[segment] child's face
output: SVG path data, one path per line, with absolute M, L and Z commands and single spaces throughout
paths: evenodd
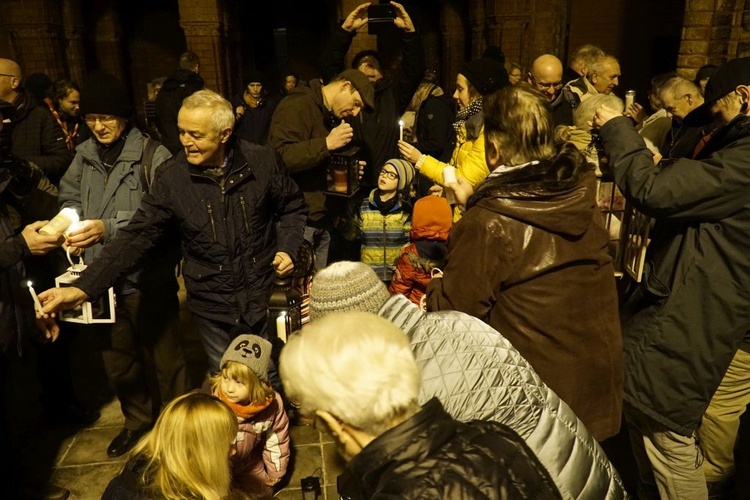
M 382 167 L 379 175 L 378 182 L 378 188 L 383 192 L 393 192 L 397 190 L 398 186 L 399 178 L 394 166 L 387 164 Z
M 232 378 L 227 377 L 226 375 L 222 375 L 220 386 L 222 392 L 231 403 L 245 404 L 249 403 L 250 395 L 250 390 L 246 385 Z

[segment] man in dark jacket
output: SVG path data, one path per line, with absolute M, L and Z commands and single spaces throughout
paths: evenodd
M 163 143 L 174 156 L 182 149 L 179 137 L 177 122 L 178 113 L 184 99 L 204 87 L 204 82 L 198 73 L 200 68 L 198 56 L 190 50 L 180 55 L 179 64 L 179 70 L 165 80 L 155 102 L 156 112 L 155 122 Z
M 39 167 L 52 182 L 57 184 L 72 160 L 74 154 L 67 148 L 64 134 L 44 104 L 37 103 L 21 86 L 21 68 L 15 61 L 0 58 L 0 100 L 11 103 L 16 109 L 13 121 L 13 153 Z
M 367 77 L 357 70 L 346 70 L 325 86 L 316 80 L 311 80 L 308 85 L 296 86 L 278 105 L 272 119 L 269 140 L 269 144 L 277 150 L 293 178 L 303 192 L 310 209 L 304 238 L 315 247 L 316 265 L 319 270 L 327 265 L 331 223 L 326 216 L 327 165 L 332 153 L 347 146 L 352 140 L 354 132 L 352 127 L 346 120 L 356 117 L 363 108 L 373 109 L 374 103 L 374 90 Z
M 395 27 L 399 29 L 401 36 L 403 57 L 400 72 L 392 78 L 384 77 L 378 52 L 370 50 L 357 53 L 352 61 L 352 67 L 360 71 L 368 77 L 374 86 L 375 96 L 375 104 L 373 110 L 365 110 L 360 121 L 354 121 L 356 143 L 363 148 L 363 158 L 367 163 L 361 182 L 363 193 L 368 193 L 377 186 L 378 176 L 381 168 L 388 159 L 400 157 L 397 145 L 399 138 L 399 120 L 407 108 L 425 72 L 425 65 L 422 43 L 408 14 L 401 4 L 391 1 L 397 15 L 393 21 Z M 322 53 L 323 76 L 326 81 L 344 69 L 344 58 L 359 29 L 368 24 L 367 9 L 370 3 L 360 5 L 349 14 L 339 29 L 334 32 L 329 43 L 329 47 Z
M 561 498 L 559 491 L 538 459 L 519 436 L 505 425 L 495 422 L 459 422 L 450 417 L 436 397 L 421 406 L 417 403 L 420 386 L 420 374 L 407 337 L 393 323 L 372 313 L 350 311 L 333 313 L 318 319 L 297 335 L 291 337 L 281 354 L 280 366 L 283 383 L 288 395 L 301 403 L 301 412 L 319 417 L 327 424 L 337 442 L 339 452 L 348 463 L 345 472 L 337 481 L 341 498 L 362 499 L 377 497 L 390 498 L 468 498 L 481 499 L 532 498 L 536 499 Z
M 722 393 L 722 405 L 735 407 L 724 415 L 726 433 L 721 446 L 728 447 L 730 460 L 739 418 L 748 403 L 750 373 L 747 369 L 750 322 L 750 255 L 750 198 L 746 195 L 750 186 L 750 119 L 747 115 L 750 96 L 750 57 L 726 62 L 708 82 L 704 104 L 686 116 L 688 124 L 715 120 L 720 125 L 695 159 L 683 158 L 655 169 L 651 154 L 628 120 L 605 108 L 599 109 L 593 120 L 600 130 L 617 185 L 637 210 L 656 219 L 646 259 L 646 266 L 641 284 L 627 300 L 622 310 L 625 363 L 625 415 L 630 428 L 643 488 L 650 498 L 706 498 L 706 480 L 695 435 L 714 394 Z M 717 434 L 704 435 L 702 427 L 700 437 L 717 440 Z M 723 378 L 728 369 L 739 377 Z
M 239 324 L 248 325 L 253 332 L 266 337 L 266 302 L 274 272 L 284 276 L 291 271 L 302 240 L 307 211 L 302 195 L 273 150 L 267 147 L 250 144 L 232 137 L 234 114 L 228 101 L 212 91 L 202 89 L 185 100 L 178 116 L 180 135 L 184 150 L 160 168 L 161 172 L 130 221 L 102 251 L 97 261 L 90 265 L 73 287 L 49 290 L 39 295 L 47 313 L 76 306 L 89 298 L 99 297 L 120 278 L 137 266 L 141 257 L 171 229 L 179 231 L 184 262 L 183 272 L 191 310 L 196 320 L 212 373 L 218 372 L 220 359 L 233 337 L 231 332 Z

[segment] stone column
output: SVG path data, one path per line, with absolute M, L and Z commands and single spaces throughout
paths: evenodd
M 200 72 L 206 87 L 223 95 L 227 94 L 230 89 L 228 84 L 225 48 L 227 35 L 226 27 L 223 22 L 223 13 L 218 0 L 179 0 L 180 25 L 185 33 L 187 48 L 197 54 L 200 60 Z
M 485 37 L 486 23 L 485 0 L 475 0 L 469 4 L 469 20 L 470 32 L 471 54 L 471 60 L 476 59 L 480 57 L 487 45 Z
M 46 74 L 53 80 L 63 77 L 66 73 L 64 53 L 62 47 L 63 33 L 59 11 L 59 4 L 51 0 L 24 0 L 24 2 L 15 2 L 13 8 L 3 8 L 4 24 L 10 38 L 11 53 L 6 56 L 12 58 L 21 66 L 24 75 L 40 72 Z
M 529 27 L 531 23 L 531 8 L 529 4 L 520 0 L 507 1 L 501 0 L 489 0 L 486 7 L 487 19 L 487 44 L 492 45 L 499 45 L 503 50 L 507 61 L 520 63 L 523 67 L 528 67 L 531 58 L 529 44 L 531 38 L 529 34 Z
M 378 50 L 376 35 L 369 35 L 367 25 L 359 30 L 353 40 L 349 50 L 346 55 L 344 63 L 345 68 L 351 67 L 351 62 L 354 56 L 359 52 L 365 50 Z M 339 0 L 339 6 L 338 19 L 335 25 L 338 26 L 338 21 L 343 21 L 351 11 L 363 2 L 359 0 Z
M 442 44 L 442 53 L 443 59 L 442 63 L 443 87 L 447 94 L 452 94 L 455 86 L 455 79 L 459 69 L 466 59 L 466 40 L 464 26 L 461 13 L 455 4 L 449 0 L 444 0 L 441 4 L 441 22 Z
M 120 24 L 119 17 L 114 3 L 110 1 L 103 5 L 98 17 L 94 28 L 95 38 L 95 48 L 96 58 L 99 64 L 99 69 L 110 73 L 117 77 L 121 82 L 126 82 L 130 79 L 125 77 L 122 44 L 122 30 Z
M 706 64 L 720 65 L 730 59 L 744 55 L 750 55 L 750 18 L 744 7 L 745 2 L 739 2 L 735 0 L 686 0 L 682 37 L 677 62 L 678 73 L 690 79 L 694 78 L 696 72 L 699 67 Z
M 85 54 L 83 40 L 84 29 L 81 9 L 80 0 L 65 0 L 62 4 L 64 33 L 65 37 L 64 49 L 66 57 L 67 67 L 67 71 L 69 78 L 80 85 L 86 71 Z
M 568 0 L 535 0 L 531 9 L 531 21 L 529 37 L 530 41 L 525 59 L 528 67 L 535 58 L 542 54 L 552 54 L 564 61 L 565 55 L 568 8 Z

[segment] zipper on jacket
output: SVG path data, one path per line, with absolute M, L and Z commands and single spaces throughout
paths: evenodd
M 383 242 L 382 240 L 383 247 L 383 268 L 382 272 L 381 281 L 385 281 L 387 273 L 387 264 L 386 260 L 387 252 L 387 236 L 386 232 L 387 220 L 387 216 L 383 216 Z
M 213 238 L 215 243 L 218 242 L 214 218 L 213 217 L 213 209 L 211 204 L 210 201 L 206 200 L 206 206 L 210 221 L 212 232 Z
M 243 219 L 246 231 L 249 236 L 250 234 L 248 219 L 246 211 L 246 204 L 245 200 L 243 196 L 240 196 L 240 201 L 242 212 Z

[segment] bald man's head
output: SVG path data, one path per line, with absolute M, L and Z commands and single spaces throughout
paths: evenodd
M 18 93 L 17 90 L 20 86 L 22 76 L 20 66 L 14 61 L 10 59 L 0 58 L 0 99 L 12 103 Z
M 536 89 L 543 93 L 549 101 L 554 101 L 557 97 L 563 85 L 562 79 L 563 71 L 563 66 L 561 61 L 553 55 L 549 54 L 544 54 L 535 59 L 529 73 L 528 82 Z

